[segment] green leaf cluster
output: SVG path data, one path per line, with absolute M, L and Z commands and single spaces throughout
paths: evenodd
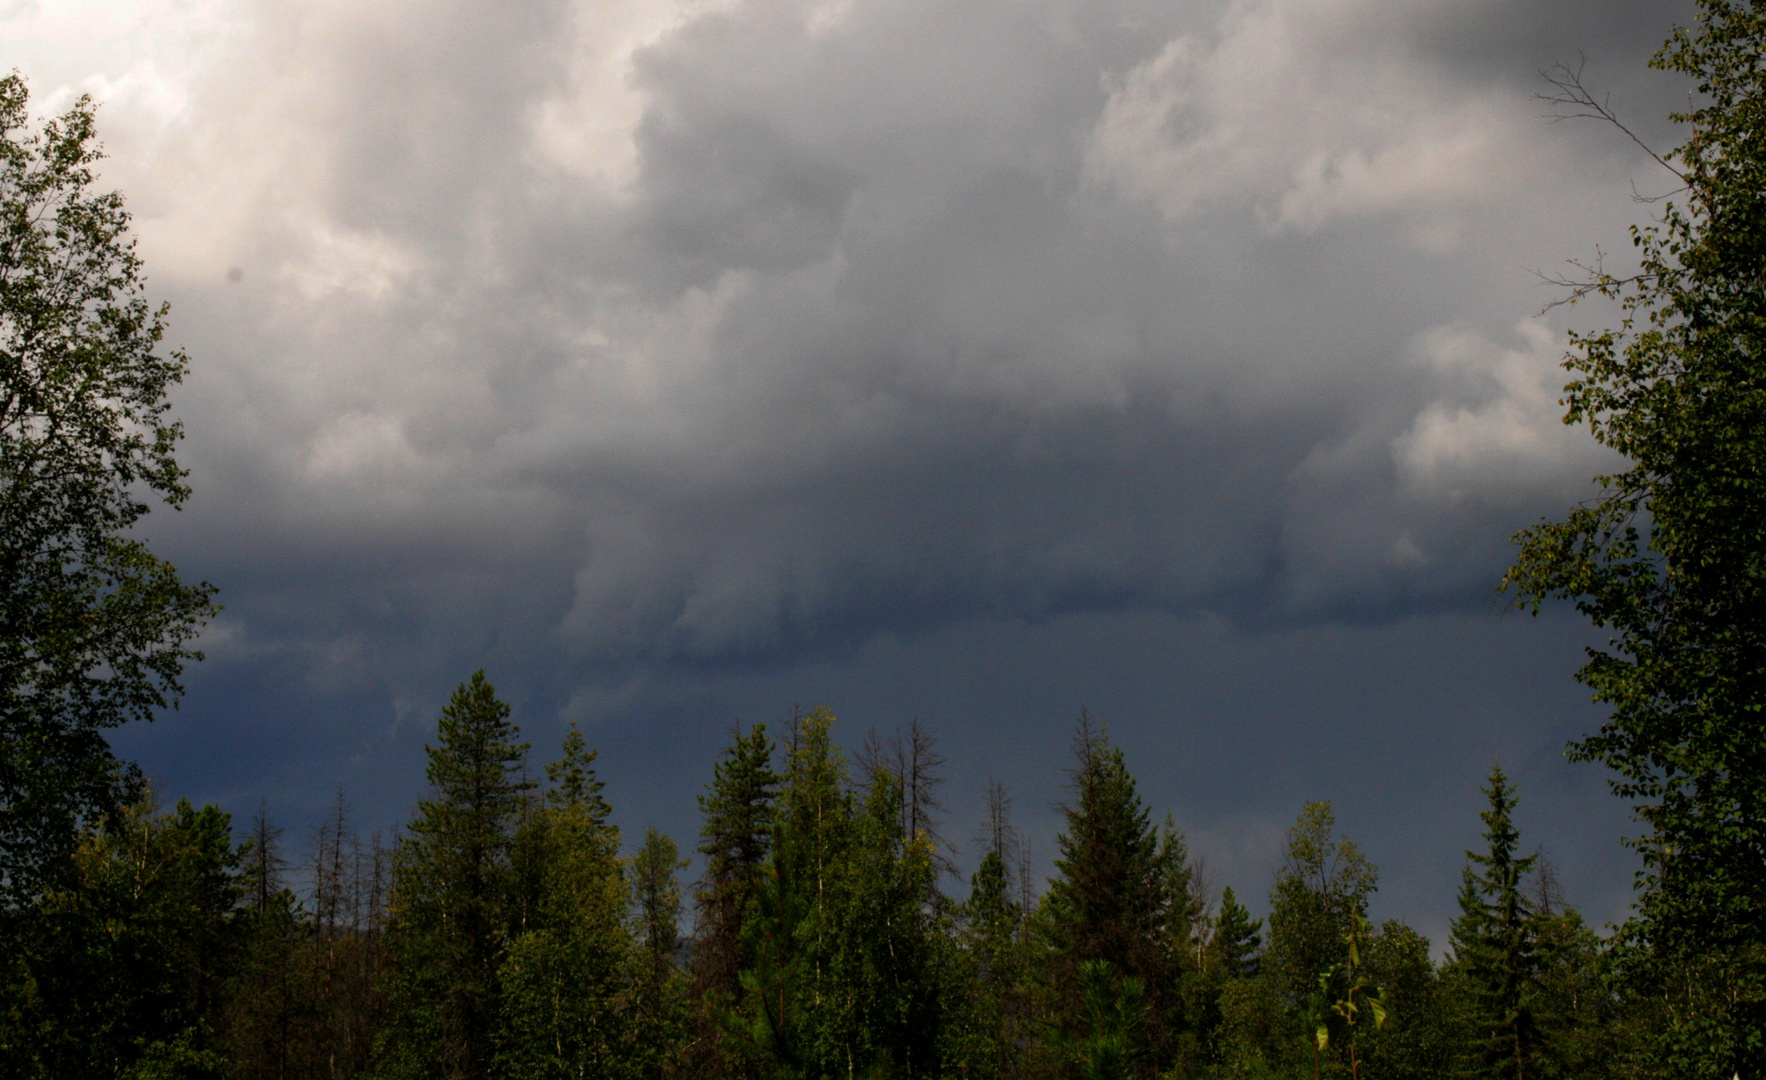
M 1619 306 L 1618 326 L 1571 338 L 1565 422 L 1582 424 L 1624 459 L 1623 470 L 1601 478 L 1595 499 L 1517 535 L 1521 551 L 1505 582 L 1534 611 L 1547 598 L 1566 598 L 1610 637 L 1606 647 L 1592 650 L 1577 676 L 1610 711 L 1600 730 L 1574 744 L 1574 756 L 1607 764 L 1646 830 L 1634 841 L 1644 860 L 1637 917 L 1628 926 L 1630 976 L 1652 986 L 1665 1003 L 1658 1035 L 1658 1067 L 1689 1076 L 1755 1075 L 1766 1066 L 1766 859 L 1766 512 L 1766 131 L 1766 9 L 1751 0 L 1698 0 L 1694 25 L 1677 29 L 1651 63 L 1692 81 L 1685 141 L 1659 158 L 1681 183 L 1654 223 L 1633 229 L 1636 272 L 1618 275 L 1598 268 L 1576 295 L 1601 295 Z
M 150 307 L 121 195 L 93 190 L 98 159 L 93 104 L 83 97 L 65 115 L 33 128 L 24 81 L 16 73 L 0 79 L 0 943 L 7 942 L 6 917 L 34 904 L 67 866 L 82 827 L 138 794 L 141 778 L 113 755 L 103 732 L 129 720 L 148 720 L 179 697 L 183 664 L 200 657 L 193 639 L 214 611 L 212 586 L 182 583 L 173 567 L 154 555 L 137 531 L 153 501 L 176 509 L 190 494 L 173 453 L 183 429 L 170 415 L 169 391 L 182 379 L 188 363 L 181 350 L 162 351 L 167 309 Z

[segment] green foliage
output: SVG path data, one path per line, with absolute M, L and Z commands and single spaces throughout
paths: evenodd
M 1582 1080 L 1627 1073 L 1647 1041 L 1623 1029 L 1626 1021 L 1634 1022 L 1640 1010 L 1637 1002 L 1626 1003 L 1613 992 L 1611 958 L 1603 942 L 1574 909 L 1554 905 L 1548 889 L 1539 890 L 1546 894 L 1534 902 L 1537 930 L 1535 939 L 1536 979 L 1530 993 L 1534 1021 L 1541 1036 L 1537 1074 L 1546 1077 L 1573 1077 Z
M 1366 973 L 1379 988 L 1388 1016 L 1376 1031 L 1362 1031 L 1363 1075 L 1391 1080 L 1436 1080 L 1451 1073 L 1458 1029 L 1454 1022 L 1451 1005 L 1431 958 L 1429 940 L 1396 920 L 1383 923 L 1367 942 L 1363 952 Z
M 1064 811 L 1065 829 L 1057 840 L 1056 872 L 1036 919 L 1048 952 L 1041 980 L 1055 995 L 1049 1007 L 1062 1038 L 1076 1039 L 1089 1021 L 1082 1000 L 1064 989 L 1082 984 L 1082 964 L 1102 960 L 1142 987 L 1146 1019 L 1136 1030 L 1147 1042 L 1142 1069 L 1154 1073 L 1171 1064 L 1184 1021 L 1178 981 L 1189 956 L 1200 911 L 1190 890 L 1190 867 L 1182 838 L 1168 820 L 1163 830 L 1154 827 L 1122 755 L 1090 716 L 1082 713 L 1073 743 L 1076 762 Z
M 1523 892 L 1524 880 L 1537 862 L 1537 856 L 1517 856 L 1519 834 L 1511 819 L 1517 796 L 1499 765 L 1493 768 L 1484 790 L 1490 805 L 1482 814 L 1488 853 L 1468 852 L 1459 901 L 1461 912 L 1452 927 L 1452 951 L 1469 995 L 1471 1043 L 1466 1049 L 1463 1075 L 1518 1080 L 1536 1074 L 1542 1036 L 1535 1014 L 1534 991 L 1538 976 L 1537 943 L 1540 926 Z
M 1344 1031 L 1351 1075 L 1358 1080 L 1361 1071 L 1360 1036 L 1371 1028 L 1376 1031 L 1385 1025 L 1389 1012 L 1384 994 L 1362 960 L 1362 948 L 1368 943 L 1371 928 L 1360 910 L 1352 915 L 1349 931 L 1345 934 L 1346 958 L 1341 968 L 1321 974 L 1320 989 L 1329 996 L 1334 989 L 1342 995 L 1330 998 L 1330 1014 Z M 1318 1042 L 1323 1050 L 1324 1034 L 1322 1026 L 1317 1033 Z
M 121 195 L 92 191 L 98 157 L 92 103 L 83 97 L 64 115 L 31 132 L 24 81 L 15 74 L 0 79 L 0 949 L 13 947 L 4 917 L 34 903 L 72 852 L 82 829 L 128 798 L 139 778 L 114 758 L 102 732 L 130 720 L 146 720 L 180 696 L 183 663 L 201 657 L 189 644 L 214 610 L 210 585 L 187 585 L 132 532 L 154 500 L 176 509 L 190 493 L 173 455 L 182 427 L 170 418 L 167 392 L 183 377 L 187 361 L 181 352 L 160 353 L 167 308 L 149 308 Z
M 690 1063 L 681 1058 L 690 1027 L 691 1017 L 687 976 L 676 964 L 681 948 L 679 925 L 681 895 L 675 872 L 687 866 L 673 840 L 651 827 L 631 866 L 631 901 L 635 913 L 637 969 L 635 992 L 637 1028 L 635 1035 L 639 1073 L 647 1078 L 691 1074 Z
M 1144 1040 L 1139 1030 L 1144 1020 L 1144 986 L 1139 979 L 1119 976 L 1113 965 L 1103 960 L 1085 960 L 1080 965 L 1078 991 L 1084 1019 L 1076 1037 L 1057 1032 L 1055 1038 L 1060 1056 L 1070 1062 L 1079 1080 L 1126 1080 L 1135 1073 L 1134 1066 L 1145 1054 Z
M 775 746 L 758 723 L 745 734 L 738 729 L 731 744 L 713 766 L 713 778 L 707 793 L 697 799 L 703 821 L 699 851 L 705 858 L 705 871 L 694 897 L 698 926 L 694 944 L 693 976 L 700 995 L 716 1010 L 741 993 L 740 971 L 753 967 L 753 953 L 744 945 L 743 928 L 762 882 L 763 865 L 771 851 L 774 802 L 779 778 L 771 766 Z
M 1336 836 L 1334 814 L 1329 802 L 1307 803 L 1294 827 L 1288 833 L 1285 865 L 1272 891 L 1268 946 L 1262 959 L 1265 973 L 1281 994 L 1297 1006 L 1315 993 L 1317 973 L 1342 966 L 1347 960 L 1347 941 L 1356 917 L 1365 911 L 1368 897 L 1377 885 L 1377 871 L 1352 840 Z
M 1211 933 L 1209 953 L 1222 972 L 1230 978 L 1248 978 L 1256 975 L 1259 968 L 1258 952 L 1261 941 L 1262 920 L 1252 919 L 1248 910 L 1239 904 L 1232 889 L 1228 887 L 1223 890 Z
M 239 927 L 230 915 L 243 890 L 228 816 L 210 805 L 198 810 L 181 801 L 170 815 L 156 812 L 147 794 L 123 810 L 110 829 L 85 832 L 63 885 L 49 892 L 31 914 L 20 938 L 23 947 L 6 955 L 0 974 L 5 1009 L 0 1014 L 0 1076 L 62 1080 L 106 1077 L 208 1077 L 220 1075 L 224 1064 L 214 1045 L 212 1025 L 236 947 Z
M 1154 827 L 1119 751 L 1083 725 L 1061 871 L 1036 909 L 1003 792 L 993 789 L 984 852 L 962 905 L 942 896 L 932 803 L 910 804 L 937 782 L 931 737 L 916 730 L 912 753 L 867 752 L 852 766 L 832 739 L 834 717 L 823 709 L 795 718 L 777 774 L 764 735 L 739 734 L 703 803 L 726 885 L 744 890 L 735 991 L 721 991 L 696 970 L 704 955 L 679 941 L 679 848 L 654 828 L 628 863 L 587 741 L 570 730 L 543 792 L 527 781 L 519 733 L 481 674 L 459 688 L 444 711 L 429 761 L 433 790 L 390 859 L 391 894 L 381 915 L 388 860 L 349 829 L 342 799 L 316 833 L 305 893 L 288 889 L 276 831 L 260 812 L 248 843 L 234 847 L 226 815 L 182 805 L 170 816 L 137 807 L 110 832 L 88 830 L 68 882 L 33 915 L 29 949 L 0 969 L 0 1077 L 221 1077 L 292 1080 L 383 1075 L 513 1080 L 832 1077 L 1063 1080 L 1070 1078 L 1421 1080 L 1450 1073 L 1455 1050 L 1488 1034 L 1489 978 L 1469 959 L 1511 910 L 1530 919 L 1530 961 L 1521 999 L 1536 1029 L 1524 1073 L 1541 1079 L 1634 1075 L 1647 1062 L 1617 1052 L 1673 1022 L 1679 999 L 1615 995 L 1607 950 L 1560 898 L 1545 865 L 1514 856 L 1513 791 L 1498 773 L 1485 823 L 1493 851 L 1472 861 L 1473 917 L 1456 924 L 1456 959 L 1438 973 L 1426 940 L 1398 922 L 1373 929 L 1364 915 L 1375 872 L 1353 843 L 1337 836 L 1328 804 L 1309 804 L 1289 836 L 1287 863 L 1272 892 L 1269 936 L 1229 889 L 1210 907 L 1178 832 Z M 1160 985 L 1100 957 L 1075 956 L 1073 943 L 1125 941 L 1118 928 L 1081 924 L 1075 913 L 1132 924 L 1122 912 L 1151 911 L 1126 955 L 1154 955 Z M 701 913 L 732 910 L 702 881 Z M 1296 966 L 1318 956 L 1328 961 L 1297 982 Z
M 632 900 L 637 913 L 640 940 L 657 978 L 663 978 L 674 969 L 675 958 L 680 945 L 679 926 L 681 899 L 676 873 L 689 864 L 680 858 L 678 846 L 667 836 L 650 827 L 647 831 L 644 844 L 632 860 Z
M 823 709 L 794 717 L 770 819 L 772 844 L 751 889 L 739 943 L 739 990 L 735 995 L 707 994 L 732 1072 L 757 1076 L 939 1076 L 944 1052 L 954 1043 L 946 1028 L 946 982 L 956 965 L 945 931 L 949 923 L 936 888 L 938 860 L 925 803 L 913 810 L 905 781 L 928 786 L 936 780 L 926 770 L 935 758 L 925 740 L 900 771 L 879 755 L 865 769 L 863 786 L 852 787 L 845 757 L 831 739 L 833 716 Z M 708 810 L 730 805 L 727 800 L 706 800 Z M 700 910 L 717 910 L 715 895 Z
M 1573 754 L 1613 768 L 1615 792 L 1632 801 L 1647 831 L 1635 841 L 1645 861 L 1638 915 L 1628 928 L 1630 976 L 1681 1002 L 1659 1032 L 1660 1067 L 1688 1076 L 1754 1075 L 1766 1068 L 1766 860 L 1766 723 L 1766 392 L 1760 359 L 1766 344 L 1766 75 L 1766 11 L 1754 2 L 1699 0 L 1695 25 L 1676 31 L 1651 64 L 1691 78 L 1699 96 L 1678 120 L 1691 126 L 1686 140 L 1661 158 L 1684 183 L 1653 225 L 1632 230 L 1639 271 L 1622 277 L 1600 271 L 1580 289 L 1618 302 L 1622 317 L 1616 329 L 1573 337 L 1565 422 L 1587 424 L 1595 438 L 1624 457 L 1625 469 L 1600 479 L 1600 496 L 1564 517 L 1519 533 L 1520 553 L 1505 581 L 1531 609 L 1550 597 L 1568 598 L 1611 637 L 1605 649 L 1594 650 L 1577 675 L 1610 710 L 1601 728 L 1575 745 Z M 1565 100 L 1586 109 L 1594 101 L 1571 79 Z M 1676 987 L 1711 988 L 1709 996 Z
M 1013 866 L 1019 856 L 1019 839 L 1010 821 L 1010 803 L 998 783 L 989 783 L 989 822 L 985 851 L 970 882 L 970 897 L 955 913 L 947 979 L 955 991 L 947 996 L 944 1023 L 946 1042 L 942 1055 L 948 1071 L 978 1080 L 992 1080 L 1023 1075 L 1029 1064 L 1027 1051 L 1034 1028 L 1030 991 L 1031 947 L 1023 904 L 1018 898 Z
M 510 857 L 524 802 L 533 785 L 522 777 L 525 752 L 508 712 L 480 671 L 455 691 L 439 720 L 437 744 L 428 748 L 431 798 L 420 803 L 418 814 L 394 852 L 391 915 L 386 938 L 388 1019 L 381 1038 L 381 1060 L 389 1077 L 477 1078 L 489 1070 L 500 1003 L 499 966 L 515 925 L 517 879 Z M 576 805 L 574 827 L 593 840 L 592 810 L 587 800 Z
M 1276 1073 L 1322 1075 L 1340 1067 L 1353 1075 L 1359 1072 L 1361 1032 L 1383 1022 L 1384 1002 L 1360 955 L 1369 938 L 1365 914 L 1368 896 L 1376 887 L 1377 871 L 1352 840 L 1336 835 L 1334 814 L 1328 802 L 1307 803 L 1287 837 L 1285 864 L 1270 894 L 1269 937 L 1252 987 L 1222 993 L 1223 1050 L 1229 1059 Z
M 734 1039 L 732 1051 L 763 1076 L 817 1075 L 824 1061 L 847 1062 L 856 1042 L 862 1052 L 865 1033 L 852 1026 L 855 1001 L 839 992 L 835 964 L 839 927 L 835 924 L 853 815 L 845 784 L 845 761 L 830 737 L 834 717 L 823 709 L 793 718 L 779 790 L 771 818 L 771 851 L 754 885 L 740 940 L 739 995 L 718 1014 L 724 1030 Z
M 496 1075 L 513 1078 L 620 1077 L 636 1075 L 643 1051 L 637 1041 L 639 990 L 647 974 L 626 922 L 628 891 L 617 828 L 608 824 L 609 808 L 592 765 L 596 755 L 574 727 L 566 736 L 561 760 L 546 767 L 551 785 L 544 808 L 535 808 L 523 828 L 537 857 L 539 890 L 530 917 L 515 935 L 498 970 L 501 987 Z

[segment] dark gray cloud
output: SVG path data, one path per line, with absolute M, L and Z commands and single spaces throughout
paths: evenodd
M 1046 809 L 1062 726 L 1085 701 L 1109 712 L 1158 777 L 1148 782 L 1243 875 L 1304 797 L 1334 791 L 1421 893 L 1442 884 L 1490 754 L 1547 755 L 1589 718 L 1563 705 L 1579 637 L 1567 622 L 1521 632 L 1491 613 L 1510 532 L 1579 498 L 1607 459 L 1556 420 L 1564 326 L 1600 312 L 1533 315 L 1549 297 L 1527 272 L 1623 237 L 1652 166 L 1614 134 L 1541 120 L 1537 69 L 1578 54 L 1652 138 L 1685 88 L 1642 67 L 1682 5 L 1365 0 L 880 0 L 363 5 L 221 1 L 183 13 L 187 32 L 131 47 L 120 5 L 91 44 L 41 12 L 10 16 L 38 36 L 29 71 L 51 103 L 86 85 L 105 95 L 112 175 L 136 208 L 145 255 L 196 365 L 181 401 L 198 499 L 152 529 L 181 562 L 221 585 L 227 606 L 184 718 L 128 744 L 177 781 L 237 801 L 270 790 L 298 816 L 343 778 L 387 821 L 416 791 L 421 737 L 448 685 L 483 664 L 541 732 L 571 718 L 597 725 L 611 762 L 658 777 L 636 802 L 679 828 L 726 722 L 840 697 L 873 722 L 935 712 L 967 754 L 966 775 L 1002 762 Z M 1529 764 L 1575 850 L 1612 820 L 1587 782 Z M 1623 864 L 1611 845 L 1578 874 L 1608 907 Z M 1504 634 L 1550 646 L 1518 675 Z M 1444 783 L 1455 793 L 1432 817 L 1413 805 Z

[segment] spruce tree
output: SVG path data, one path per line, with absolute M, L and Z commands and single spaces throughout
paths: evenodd
M 929 836 L 935 824 L 921 815 L 916 828 L 908 806 L 910 795 L 895 770 L 873 768 L 862 804 L 856 806 L 838 889 L 829 916 L 837 950 L 834 971 L 839 985 L 833 992 L 853 1002 L 851 1015 L 839 1021 L 845 1056 L 894 1077 L 934 1077 L 942 1075 L 943 1024 L 945 1017 L 944 946 L 936 885 L 939 855 Z
M 752 960 L 743 950 L 742 933 L 765 862 L 771 850 L 775 792 L 780 778 L 771 766 L 775 747 L 762 724 L 755 724 L 746 734 L 737 728 L 732 741 L 714 765 L 712 782 L 698 803 L 703 822 L 698 850 L 705 858 L 705 871 L 694 893 L 697 921 L 691 971 L 699 994 L 730 999 L 740 992 L 739 973 Z
M 379 1040 L 382 1064 L 388 1076 L 445 1080 L 478 1080 L 490 1072 L 500 1004 L 499 968 L 513 929 L 517 882 L 509 859 L 524 801 L 533 786 L 522 771 L 528 744 L 520 743 L 508 709 L 480 670 L 455 691 L 439 719 L 437 744 L 428 747 L 430 794 L 394 852 L 392 902 L 386 941 L 388 961 L 385 983 L 389 1015 Z
M 852 806 L 846 787 L 845 759 L 831 738 L 833 715 L 822 708 L 793 718 L 772 823 L 772 846 L 762 874 L 755 883 L 751 910 L 742 928 L 739 998 L 721 1014 L 725 1028 L 747 1048 L 754 1067 L 782 1076 L 817 1075 L 848 1061 L 857 1002 L 841 992 L 836 963 L 840 943 L 834 917 L 851 836 Z
M 1197 1074 L 1219 1063 L 1222 1054 L 1223 996 L 1240 991 L 1241 985 L 1256 976 L 1262 921 L 1253 919 L 1229 886 L 1222 892 L 1216 913 L 1204 922 L 1197 963 L 1183 972 L 1180 985 L 1185 1029 L 1180 1038 L 1177 1062 L 1180 1075 Z
M 1258 953 L 1261 943 L 1262 920 L 1252 919 L 1249 912 L 1238 900 L 1230 886 L 1223 889 L 1210 936 L 1210 953 L 1225 975 L 1230 978 L 1248 978 L 1256 975 L 1259 967 Z
M 1063 808 L 1066 826 L 1058 838 L 1057 875 L 1046 894 L 1039 917 L 1048 941 L 1049 957 L 1044 979 L 1053 992 L 1059 1027 L 1071 1040 L 1090 1020 L 1083 1004 L 1067 989 L 1079 985 L 1083 963 L 1103 960 L 1121 977 L 1141 985 L 1148 1021 L 1136 1029 L 1155 1051 L 1141 1059 L 1153 1071 L 1168 1063 L 1169 1041 L 1181 1021 L 1171 980 L 1175 965 L 1171 947 L 1174 922 L 1181 919 L 1185 933 L 1189 924 L 1187 905 L 1174 905 L 1176 867 L 1188 867 L 1180 849 L 1163 846 L 1121 753 L 1088 714 L 1082 713 L 1072 745 L 1076 760 L 1070 784 L 1070 800 Z
M 1533 1011 L 1533 993 L 1537 979 L 1536 943 L 1539 926 L 1523 885 L 1538 856 L 1518 856 L 1519 834 L 1512 819 L 1517 794 L 1499 765 L 1495 765 L 1483 790 L 1490 806 L 1481 812 L 1487 849 L 1483 854 L 1468 851 L 1459 897 L 1460 914 L 1451 927 L 1452 951 L 1470 992 L 1471 1043 L 1465 1051 L 1465 1074 L 1499 1080 L 1524 1080 L 1539 1073 L 1540 1035 Z

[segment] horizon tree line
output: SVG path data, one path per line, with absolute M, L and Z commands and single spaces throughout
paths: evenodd
M 1498 766 L 1486 785 L 1485 850 L 1469 852 L 1445 959 L 1403 922 L 1368 920 L 1379 873 L 1322 802 L 1307 803 L 1287 836 L 1265 919 L 1254 918 L 1230 887 L 1214 895 L 1172 818 L 1155 819 L 1105 726 L 1084 712 L 1076 722 L 1052 876 L 1036 886 L 1004 790 L 992 783 L 979 862 L 965 883 L 940 838 L 939 755 L 932 733 L 917 723 L 896 739 L 869 737 L 848 757 L 826 709 L 794 714 L 775 739 L 763 723 L 733 730 L 699 799 L 701 875 L 683 884 L 680 846 L 652 828 L 632 851 L 613 822 L 593 751 L 574 727 L 542 770 L 482 671 L 455 690 L 427 750 L 430 793 L 390 840 L 356 832 L 341 793 L 296 867 L 262 809 L 240 838 L 219 809 L 133 803 L 121 828 L 88 830 L 77 849 L 78 878 L 48 903 L 7 972 L 0 1076 L 162 1076 L 267 1078 L 866 1077 L 1060 1078 L 1536 1078 L 1631 1075 L 1611 1041 L 1652 1018 L 1653 1002 L 1613 994 L 1614 949 L 1565 904 L 1548 866 L 1520 848 L 1513 787 Z

